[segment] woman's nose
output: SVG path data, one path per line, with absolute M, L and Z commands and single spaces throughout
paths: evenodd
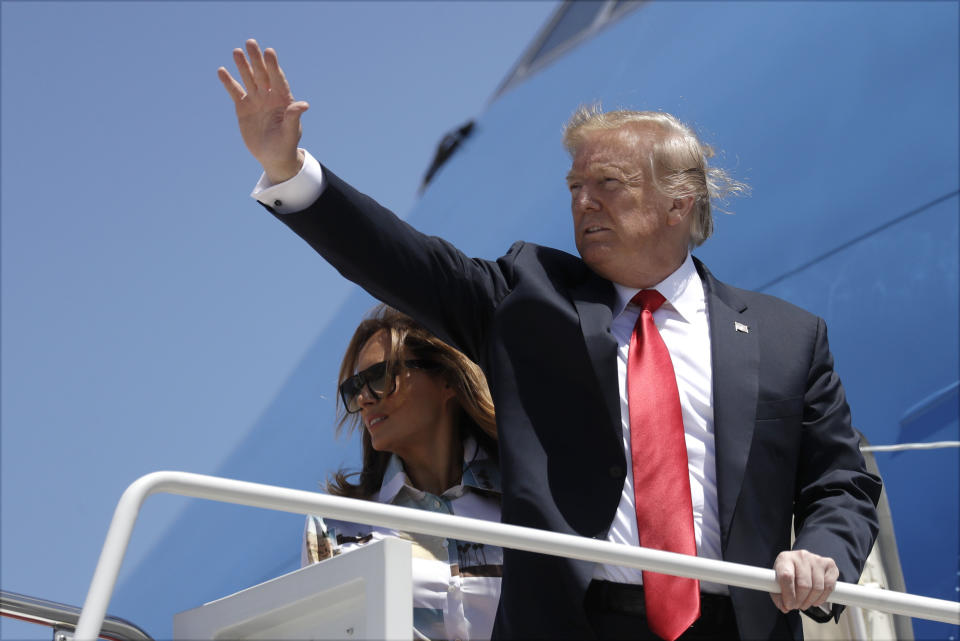
M 376 403 L 379 399 L 370 389 L 368 384 L 365 384 L 359 391 L 356 398 L 359 405 L 364 406 L 368 406 Z

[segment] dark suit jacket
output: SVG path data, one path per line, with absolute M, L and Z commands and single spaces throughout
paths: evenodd
M 363 286 L 375 297 L 411 315 L 480 364 L 488 376 L 496 407 L 500 440 L 504 522 L 604 540 L 617 508 L 627 469 L 621 438 L 615 341 L 610 332 L 615 294 L 612 284 L 594 274 L 577 256 L 520 241 L 495 262 L 468 258 L 443 239 L 424 236 L 326 170 L 327 188 L 316 203 L 302 212 L 277 216 L 349 279 Z M 879 480 L 866 472 L 840 381 L 833 370 L 824 321 L 783 301 L 721 284 L 698 260 L 697 268 L 705 284 L 712 344 L 717 482 L 723 559 L 770 569 L 778 552 L 789 549 L 791 518 L 796 518 L 796 546 L 835 559 L 843 581 L 856 581 L 876 535 Z M 502 596 L 494 634 L 501 638 L 587 638 L 592 636 L 582 605 L 594 569 L 591 563 L 509 550 L 505 554 Z M 765 593 L 732 588 L 731 595 L 743 638 L 800 638 L 799 614 L 781 615 Z M 748 334 L 734 330 L 735 321 L 750 327 Z

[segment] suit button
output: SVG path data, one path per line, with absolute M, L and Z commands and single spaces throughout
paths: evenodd
M 274 199 L 273 205 L 276 207 L 281 207 L 283 203 L 282 202 L 280 199 L 276 199 L 275 201 Z
M 614 465 L 609 468 L 609 473 L 612 478 L 619 478 L 624 475 L 624 471 L 622 467 L 618 465 Z

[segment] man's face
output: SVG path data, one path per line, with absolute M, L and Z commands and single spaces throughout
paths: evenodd
M 674 271 L 686 256 L 689 228 L 689 216 L 678 212 L 677 201 L 661 194 L 654 188 L 650 174 L 650 153 L 658 132 L 654 129 L 633 124 L 616 130 L 606 130 L 587 133 L 575 154 L 567 180 L 570 192 L 576 245 L 581 257 L 591 269 L 608 280 L 635 287 L 651 287 Z

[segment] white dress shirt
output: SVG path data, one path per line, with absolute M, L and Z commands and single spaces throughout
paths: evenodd
M 310 515 L 306 519 L 300 565 L 320 562 L 331 556 L 349 552 L 369 542 L 391 537 L 407 540 L 412 543 L 412 581 L 414 638 L 443 639 L 473 641 L 490 639 L 500 596 L 503 555 L 501 547 L 400 531 L 390 528 L 354 523 Z M 500 518 L 500 487 L 499 470 L 493 459 L 471 438 L 464 443 L 464 466 L 461 482 L 437 496 L 413 487 L 405 472 L 401 459 L 395 455 L 391 457 L 376 500 L 381 503 L 497 522 Z
M 304 162 L 299 173 L 289 180 L 274 185 L 267 180 L 266 173 L 262 174 L 251 195 L 255 199 L 262 203 L 271 207 L 279 214 L 293 213 L 305 209 L 314 203 L 324 190 L 325 182 L 321 164 L 306 150 L 301 149 L 304 153 Z
M 675 371 L 681 406 L 687 451 L 696 544 L 699 557 L 721 560 L 721 540 L 718 511 L 712 394 L 711 346 L 704 287 L 689 254 L 680 268 L 654 287 L 667 301 L 653 313 L 653 319 L 669 352 Z M 630 301 L 639 290 L 615 284 L 617 304 L 611 330 L 618 343 L 617 367 L 623 444 L 627 463 L 627 474 L 618 509 L 608 535 L 609 542 L 639 546 L 634 498 L 627 382 L 627 367 L 630 339 L 641 309 Z M 621 583 L 642 583 L 642 571 L 618 566 L 598 565 L 593 578 Z M 727 594 L 726 586 L 701 581 L 701 591 Z

